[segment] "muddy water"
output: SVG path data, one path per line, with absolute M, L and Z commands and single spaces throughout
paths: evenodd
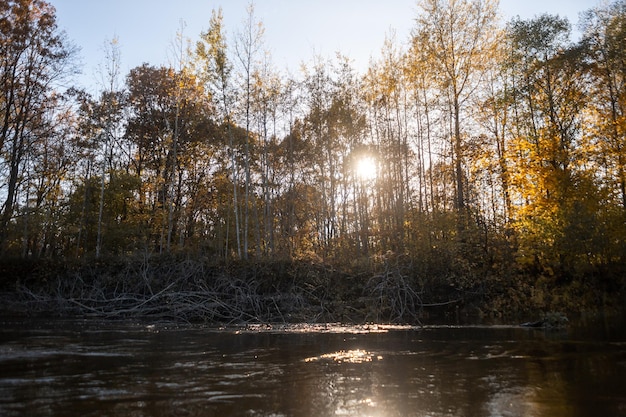
M 0 416 L 373 416 L 380 417 L 403 416 L 626 416 L 626 333 L 622 322 L 593 321 L 563 330 L 540 330 L 506 326 L 437 326 L 424 328 L 369 326 L 285 326 L 278 328 L 218 329 L 201 326 L 175 326 L 170 324 L 106 323 L 92 321 L 30 320 L 0 320 Z

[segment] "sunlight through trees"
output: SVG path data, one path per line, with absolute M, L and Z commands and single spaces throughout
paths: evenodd
M 498 283 L 524 273 L 553 282 L 597 282 L 600 275 L 618 287 L 626 257 L 626 3 L 621 0 L 592 9 L 582 16 L 583 37 L 575 43 L 570 36 L 572 23 L 559 16 L 543 15 L 527 20 L 500 21 L 496 0 L 419 0 L 412 37 L 406 43 L 390 34 L 364 74 L 356 73 L 348 56 L 312 57 L 297 74 L 285 73 L 274 65 L 252 5 L 233 40 L 225 33 L 221 9 L 206 17 L 208 29 L 197 39 L 177 38 L 176 63 L 169 67 L 146 64 L 119 75 L 117 42 L 110 44 L 99 97 L 67 86 L 75 52 L 56 26 L 54 9 L 43 0 L 10 0 L 0 5 L 0 249 L 5 256 L 34 257 L 124 256 L 135 253 L 190 253 L 222 259 L 297 259 L 358 267 L 400 259 L 411 267 L 412 286 L 428 275 L 455 289 L 475 290 L 488 281 Z

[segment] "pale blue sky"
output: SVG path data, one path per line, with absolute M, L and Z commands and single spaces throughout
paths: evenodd
M 201 31 L 207 29 L 212 10 L 222 6 L 228 37 L 240 30 L 250 0 L 181 0 L 177 2 L 168 0 L 48 0 L 56 8 L 59 27 L 65 31 L 72 42 L 82 49 L 83 75 L 76 82 L 91 89 L 96 82 L 96 69 L 104 60 L 104 45 L 115 36 L 119 37 L 123 74 L 145 62 L 155 65 L 167 64 L 170 60 L 173 40 L 183 21 L 185 25 L 184 36 L 196 41 Z M 417 9 L 417 0 L 255 0 L 256 17 L 265 25 L 265 47 L 271 52 L 274 65 L 280 70 L 298 71 L 300 63 L 310 61 L 315 54 L 331 58 L 337 50 L 350 57 L 359 71 L 364 71 L 371 57 L 377 58 L 386 36 L 393 30 L 398 42 L 405 42 L 409 36 Z M 500 9 L 505 22 L 514 16 L 529 18 L 542 13 L 566 15 L 574 27 L 578 21 L 578 14 L 600 4 L 600 0 L 500 0 Z

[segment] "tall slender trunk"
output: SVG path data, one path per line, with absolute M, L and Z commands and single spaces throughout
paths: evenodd
M 229 146 L 231 151 L 231 168 L 232 172 L 233 194 L 233 210 L 235 218 L 235 230 L 237 250 L 237 255 L 240 260 L 242 258 L 241 241 L 241 230 L 239 212 L 238 185 L 238 176 L 234 145 L 234 140 L 230 120 L 227 120 L 227 134 L 229 142 Z
M 0 213 L 0 252 L 4 249 L 6 241 L 9 235 L 8 227 L 12 217 L 18 189 L 19 170 L 25 151 L 27 153 L 25 131 L 27 117 L 25 113 L 30 107 L 30 97 L 27 95 L 21 102 L 19 108 L 16 112 L 17 116 L 15 120 L 15 125 L 11 140 L 11 148 L 9 164 L 9 177 L 6 188 L 6 199 L 4 204 Z
M 177 98 L 174 125 L 172 152 L 170 176 L 168 210 L 168 227 L 166 245 L 166 251 L 170 253 L 171 247 L 172 236 L 174 225 L 174 212 L 175 202 L 174 198 L 175 184 L 177 169 L 178 138 L 179 134 L 180 103 L 180 98 Z
M 454 115 L 454 151 L 455 157 L 454 162 L 455 166 L 456 188 L 456 207 L 460 214 L 465 210 L 465 202 L 463 177 L 463 168 L 462 141 L 460 129 L 460 108 L 458 94 L 455 92 L 453 105 Z
M 101 182 L 99 202 L 99 208 L 97 226 L 96 252 L 95 254 L 96 258 L 99 258 L 101 253 L 102 239 L 102 231 L 103 215 L 104 203 L 105 185 L 106 163 L 106 156 L 108 152 L 108 145 L 109 139 L 106 133 L 104 157 L 102 162 L 101 177 Z

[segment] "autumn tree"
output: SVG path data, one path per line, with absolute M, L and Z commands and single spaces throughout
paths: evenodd
M 318 212 L 316 205 L 320 202 L 317 190 L 310 179 L 315 175 L 314 164 L 315 158 L 313 144 L 309 139 L 304 123 L 299 119 L 295 119 L 290 124 L 288 133 L 283 137 L 278 145 L 281 161 L 279 165 L 279 175 L 283 180 L 280 194 L 274 202 L 277 218 L 276 235 L 280 237 L 277 243 L 277 253 L 292 259 L 297 258 L 312 258 L 315 254 L 314 250 L 317 244 L 315 219 Z M 290 103 L 295 104 L 295 100 L 289 100 Z
M 376 164 L 378 159 L 375 151 L 368 152 L 368 148 L 373 148 L 371 140 L 367 136 L 363 101 L 360 93 L 362 84 L 355 71 L 349 58 L 337 53 L 332 76 L 334 80 L 332 90 L 332 101 L 327 117 L 329 140 L 336 143 L 333 147 L 337 150 L 339 182 L 337 190 L 337 220 L 341 246 L 343 246 L 345 256 L 368 255 L 371 246 L 370 235 L 372 231 L 370 211 L 371 202 L 374 198 L 372 187 L 374 178 L 368 178 L 373 182 L 367 183 L 367 179 L 359 175 L 358 167 L 367 159 Z
M 134 153 L 133 172 L 142 179 L 142 189 L 139 197 L 149 214 L 148 219 L 155 248 L 161 251 L 167 250 L 168 236 L 177 235 L 178 218 L 170 219 L 170 205 L 174 206 L 173 213 L 180 216 L 184 195 L 182 185 L 186 172 L 180 169 L 180 160 L 184 158 L 188 144 L 203 137 L 195 131 L 201 128 L 206 110 L 200 97 L 196 92 L 196 83 L 193 77 L 184 73 L 177 73 L 171 68 L 144 65 L 131 70 L 127 80 L 129 95 L 129 117 L 126 138 L 134 144 Z M 180 87 L 185 92 L 181 100 L 178 92 Z M 173 180 L 176 186 L 172 186 Z
M 372 62 L 364 79 L 362 94 L 367 101 L 369 114 L 369 135 L 376 150 L 375 155 L 379 167 L 376 180 L 376 202 L 378 206 L 376 216 L 378 233 L 377 240 L 381 243 L 381 251 L 405 252 L 406 232 L 405 226 L 406 217 L 411 205 L 411 188 L 416 186 L 416 182 L 411 180 L 414 159 L 413 144 L 408 142 L 411 134 L 409 121 L 414 118 L 409 97 L 410 88 L 405 73 L 405 57 L 395 44 L 393 38 L 387 38 L 384 44 L 379 62 Z
M 307 179 L 307 183 L 315 187 L 319 193 L 315 196 L 319 199 L 313 203 L 317 210 L 314 217 L 314 224 L 316 228 L 316 233 L 319 237 L 315 243 L 315 250 L 322 254 L 327 253 L 332 239 L 337 236 L 336 199 L 337 178 L 339 166 L 337 159 L 339 152 L 335 148 L 336 142 L 332 141 L 328 130 L 327 115 L 332 102 L 331 94 L 331 78 L 325 65 L 317 57 L 312 69 L 304 68 L 303 92 L 306 102 L 307 114 L 304 120 L 303 132 L 306 141 L 311 143 L 314 159 L 310 162 L 314 169 L 313 175 Z
M 9 227 L 15 213 L 16 206 L 20 201 L 20 179 L 30 152 L 35 142 L 50 137 L 51 131 L 49 121 L 59 103 L 57 87 L 60 80 L 71 73 L 73 50 L 62 33 L 57 29 L 55 11 L 51 5 L 41 0 L 10 0 L 0 3 L 0 174 L 3 178 L 2 197 L 3 201 L 0 210 L 0 251 L 7 248 L 9 233 Z
M 100 70 L 101 75 L 102 95 L 102 107 L 103 113 L 100 114 L 101 119 L 98 127 L 97 140 L 101 146 L 102 152 L 100 161 L 101 165 L 100 194 L 95 255 L 98 259 L 102 248 L 102 229 L 105 193 L 105 180 L 107 169 L 112 172 L 114 148 L 120 135 L 120 126 L 122 122 L 122 100 L 123 94 L 120 90 L 119 86 L 121 55 L 118 39 L 115 37 L 105 45 L 105 60 Z M 111 182 L 111 174 L 108 181 Z
M 626 53 L 624 49 L 626 42 L 626 2 L 618 1 L 613 3 L 591 9 L 583 16 L 584 33 L 582 43 L 588 56 L 588 73 L 590 77 L 590 94 L 594 98 L 586 110 L 588 128 L 584 131 L 585 146 L 595 150 L 589 163 L 596 168 L 596 176 L 601 179 L 601 188 L 604 195 L 603 222 L 609 226 L 604 239 L 596 245 L 605 248 L 602 262 L 613 263 L 625 257 L 626 230 L 623 225 L 626 214 Z
M 73 92 L 67 92 L 61 96 L 50 99 L 55 110 L 48 115 L 45 134 L 28 143 L 29 148 L 23 161 L 23 170 L 20 177 L 20 202 L 16 218 L 11 223 L 15 228 L 10 234 L 15 245 L 17 236 L 21 236 L 23 257 L 57 256 L 63 253 L 67 248 L 68 235 L 63 231 L 63 218 L 65 214 L 65 190 L 71 187 L 71 180 L 77 172 L 76 163 L 81 160 L 83 148 L 77 135 L 77 119 L 73 111 Z
M 464 150 L 469 128 L 466 123 L 470 112 L 470 99 L 478 87 L 494 50 L 497 30 L 497 3 L 492 0 L 423 0 L 419 4 L 423 12 L 417 16 L 413 42 L 428 53 L 428 62 L 435 72 L 437 85 L 441 95 L 446 97 L 451 123 L 450 135 L 452 143 L 455 189 L 455 207 L 462 215 L 467 205 L 467 194 L 464 171 L 465 159 Z
M 258 64 L 259 55 L 262 51 L 264 30 L 263 23 L 257 20 L 254 11 L 254 4 L 250 3 L 247 8 L 247 15 L 243 22 L 242 30 L 237 34 L 234 45 L 235 55 L 239 70 L 238 75 L 241 92 L 239 103 L 239 110 L 241 125 L 245 128 L 246 134 L 243 159 L 245 179 L 244 184 L 243 219 L 243 246 L 242 250 L 243 257 L 247 259 L 249 250 L 250 226 L 251 219 L 258 222 L 257 209 L 252 180 L 253 149 L 252 116 L 251 112 L 253 104 L 253 75 Z
M 509 35 L 514 52 L 511 62 L 515 67 L 515 113 L 516 139 L 512 149 L 515 156 L 512 184 L 515 188 L 515 219 L 521 240 L 520 259 L 557 273 L 569 273 L 593 251 L 591 236 L 595 230 L 593 219 L 598 199 L 592 173 L 586 169 L 587 149 L 581 145 L 582 111 L 586 105 L 586 89 L 580 49 L 569 43 L 569 21 L 556 16 L 543 15 L 529 21 L 515 20 L 510 24 Z
M 282 83 L 279 75 L 273 67 L 269 53 L 266 54 L 253 74 L 252 101 L 252 116 L 257 128 L 259 143 L 258 157 L 259 161 L 260 188 L 259 192 L 262 202 L 262 221 L 257 222 L 257 249 L 265 256 L 275 253 L 275 235 L 274 231 L 275 215 L 272 202 L 276 199 L 280 187 L 279 170 L 280 163 L 278 152 L 277 126 L 282 95 Z
M 202 33 L 199 40 L 196 44 L 194 65 L 200 81 L 217 111 L 218 122 L 226 133 L 227 138 L 228 156 L 230 163 L 230 179 L 232 191 L 232 210 L 234 225 L 235 252 L 238 258 L 242 258 L 240 202 L 239 181 L 238 146 L 235 136 L 234 130 L 235 119 L 234 115 L 236 94 L 235 83 L 233 79 L 233 64 L 229 58 L 227 41 L 224 27 L 222 9 L 213 10 L 207 31 Z M 227 214 L 225 218 L 226 223 L 225 244 L 224 253 L 228 253 L 231 239 L 229 223 L 231 216 Z
M 500 227 L 509 228 L 512 211 L 512 206 L 510 186 L 509 145 L 512 134 L 512 109 L 513 89 L 510 68 L 507 64 L 508 52 L 503 32 L 499 32 L 500 40 L 493 55 L 497 58 L 487 70 L 484 75 L 483 93 L 476 97 L 475 102 L 480 110 L 477 114 L 478 123 L 483 127 L 491 145 L 484 152 L 487 156 L 483 165 L 492 177 L 490 193 L 492 197 L 489 211 L 491 220 Z

